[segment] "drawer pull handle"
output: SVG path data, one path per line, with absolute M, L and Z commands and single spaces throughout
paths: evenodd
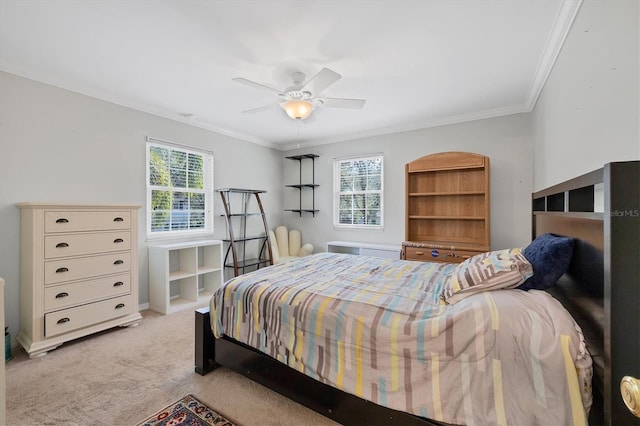
M 69 220 L 65 218 L 60 218 L 56 220 L 56 223 L 69 223 Z
M 125 241 L 121 238 L 118 238 L 113 241 L 115 243 L 122 243 Z
M 119 287 L 124 285 L 125 284 L 121 281 L 117 281 L 119 282 L 116 282 L 112 285 L 115 287 Z
M 416 251 L 415 254 L 418 255 L 424 255 L 424 252 L 420 251 Z
M 117 265 L 119 265 L 124 263 L 124 261 L 122 260 L 117 260 L 112 264 Z
M 62 318 L 56 322 L 58 323 L 56 324 L 61 324 L 69 322 L 70 320 L 69 318 L 65 317 L 66 318 Z
M 125 304 L 124 303 L 120 303 L 116 305 L 115 308 L 116 309 L 120 309 L 125 307 Z
M 58 299 L 62 298 L 67 297 L 70 295 L 66 292 L 62 292 L 58 294 L 54 297 Z
M 69 244 L 64 242 L 60 243 L 59 242 L 56 246 L 56 248 L 64 248 L 69 247 Z
M 68 272 L 69 270 L 68 268 L 64 267 L 60 268 L 59 267 L 56 271 L 56 273 L 61 273 Z
M 117 217 L 112 220 L 115 222 L 122 222 L 125 220 L 121 217 Z

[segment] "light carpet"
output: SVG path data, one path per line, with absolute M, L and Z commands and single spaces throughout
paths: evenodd
M 29 359 L 22 348 L 13 348 L 14 358 L 6 366 L 7 425 L 135 425 L 149 415 L 189 394 L 196 395 L 205 404 L 220 411 L 240 425 L 299 425 L 320 426 L 337 424 L 323 416 L 292 401 L 225 368 L 220 368 L 202 377 L 194 372 L 194 311 L 188 310 L 165 316 L 149 311 L 142 311 L 143 319 L 138 327 L 119 328 L 66 343 L 41 358 Z

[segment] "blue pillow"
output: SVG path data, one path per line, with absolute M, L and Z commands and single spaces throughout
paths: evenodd
M 533 276 L 529 278 L 517 288 L 523 290 L 536 289 L 543 290 L 554 285 L 561 276 L 565 273 L 569 266 L 572 257 L 574 240 L 571 238 L 548 233 L 540 236 L 535 239 L 523 250 L 523 254 L 533 267 Z

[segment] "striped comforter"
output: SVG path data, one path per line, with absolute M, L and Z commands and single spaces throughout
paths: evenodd
M 501 290 L 474 295 L 453 305 L 444 305 L 439 298 L 455 264 L 415 262 L 339 254 L 320 253 L 236 277 L 225 284 L 211 300 L 212 326 L 215 337 L 225 335 L 252 346 L 295 369 L 322 382 L 378 404 L 448 423 L 474 425 L 551 425 L 584 424 L 590 400 L 591 359 L 585 348 L 581 331 L 563 307 L 547 293 L 540 291 Z

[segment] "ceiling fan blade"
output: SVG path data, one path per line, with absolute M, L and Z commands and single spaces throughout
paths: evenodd
M 238 78 L 233 78 L 232 80 L 245 85 L 263 90 L 269 91 L 270 92 L 278 96 L 284 96 L 284 94 L 279 90 L 266 85 L 249 80 L 241 77 L 236 77 Z
M 280 101 L 276 103 L 272 104 L 256 108 L 248 110 L 242 111 L 242 113 L 251 114 L 263 111 L 276 107 L 280 105 Z
M 312 92 L 310 93 L 315 96 L 322 92 L 322 91 L 341 78 L 341 75 L 327 68 L 322 68 L 317 74 L 304 84 L 304 85 L 300 90 Z
M 323 97 L 318 100 L 321 101 L 321 105 L 325 107 L 339 108 L 354 109 L 362 109 L 366 102 L 366 100 L 362 99 L 356 99 L 334 98 L 327 98 Z

